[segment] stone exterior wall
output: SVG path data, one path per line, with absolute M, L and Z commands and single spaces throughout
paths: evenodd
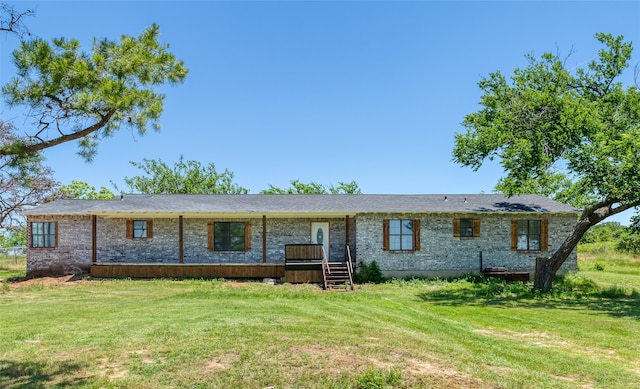
M 535 257 L 550 256 L 568 235 L 576 220 L 574 216 L 547 216 L 549 240 L 548 252 L 520 252 L 511 250 L 511 223 L 513 219 L 525 220 L 542 218 L 540 214 L 495 215 L 480 215 L 480 236 L 473 238 L 453 237 L 453 218 L 478 218 L 478 214 L 462 215 L 403 215 L 381 214 L 379 215 L 358 215 L 358 228 L 357 244 L 359 261 L 370 262 L 375 260 L 385 276 L 404 277 L 416 276 L 437 277 L 448 277 L 480 270 L 480 260 L 483 267 L 504 267 L 516 271 L 535 271 Z M 391 252 L 382 250 L 383 230 L 383 219 L 420 219 L 420 250 L 415 252 Z M 577 258 L 575 250 L 563 266 L 564 271 L 577 269 Z
M 151 238 L 143 239 L 131 239 L 126 237 L 126 218 L 96 218 L 97 263 L 179 263 L 179 219 L 151 219 L 153 224 L 153 233 Z M 58 221 L 58 246 L 54 248 L 28 249 L 27 256 L 27 270 L 32 274 L 67 274 L 87 272 L 92 260 L 92 233 L 91 216 L 31 218 L 28 221 Z M 251 250 L 246 252 L 217 252 L 207 250 L 207 223 L 213 219 L 183 219 L 183 263 L 263 263 L 262 239 L 263 233 L 262 218 L 249 220 L 243 219 L 214 219 L 223 222 L 239 221 L 251 223 Z M 346 223 L 344 219 L 266 219 L 267 234 L 266 257 L 268 263 L 284 263 L 284 248 L 286 244 L 299 244 L 310 243 L 311 223 L 316 221 L 329 222 L 330 228 L 330 258 L 340 260 L 344 258 Z M 355 224 L 352 219 L 350 224 L 352 247 L 352 251 L 355 246 Z
M 510 215 L 481 214 L 480 236 L 473 238 L 453 237 L 453 217 L 478 218 L 478 214 L 462 215 L 424 215 L 362 214 L 349 220 L 351 255 L 360 262 L 376 261 L 386 276 L 404 277 L 413 276 L 446 277 L 480 270 L 481 257 L 483 267 L 504 266 L 512 270 L 533 271 L 536 257 L 551 255 L 568 234 L 575 222 L 574 216 L 549 216 L 549 250 L 545 252 L 519 252 L 511 250 L 511 219 L 541 219 L 541 214 L 517 214 Z M 179 219 L 153 219 L 153 237 L 148 239 L 127 239 L 126 234 L 126 219 L 97 217 L 97 263 L 179 263 Z M 92 254 L 92 229 L 90 216 L 63 216 L 59 217 L 29 217 L 28 221 L 58 221 L 58 244 L 56 248 L 27 249 L 27 270 L 30 275 L 45 272 L 67 274 L 86 272 L 91 264 Z M 267 236 L 266 253 L 267 263 L 284 263 L 284 245 L 310 243 L 311 222 L 330 222 L 330 260 L 344 260 L 346 219 L 298 218 L 277 219 L 266 218 Z M 184 234 L 184 263 L 263 263 L 262 238 L 263 234 L 262 219 L 215 219 L 215 221 L 251 221 L 251 250 L 246 252 L 216 252 L 207 250 L 207 224 L 211 219 L 185 218 L 183 222 Z M 384 219 L 419 219 L 421 223 L 420 235 L 421 249 L 415 252 L 389 252 L 382 249 L 382 225 Z M 563 270 L 575 270 L 577 266 L 575 251 L 563 266 Z
M 92 249 L 91 216 L 63 216 L 61 217 L 29 217 L 26 223 L 37 222 L 57 222 L 58 235 L 56 248 L 31 248 L 31 229 L 27 227 L 27 275 L 34 276 L 73 274 L 79 274 L 88 272 L 91 262 Z

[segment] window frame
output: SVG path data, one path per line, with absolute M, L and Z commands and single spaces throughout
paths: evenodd
M 395 218 L 393 219 L 383 219 L 383 250 L 386 251 L 398 253 L 408 253 L 420 251 L 420 219 L 405 219 Z M 411 235 L 412 249 L 402 249 L 402 237 L 409 234 L 402 234 L 402 223 L 407 221 L 412 222 L 412 233 Z M 400 228 L 400 234 L 391 234 L 391 221 L 399 221 L 401 225 Z M 391 236 L 400 236 L 400 249 L 391 249 Z
M 548 240 L 548 219 L 513 219 L 511 225 L 511 247 L 512 251 L 527 253 L 535 253 L 548 251 L 549 247 Z M 520 222 L 527 222 L 527 232 L 526 236 L 527 242 L 526 248 L 520 248 L 520 237 L 525 235 L 520 233 Z M 539 246 L 538 248 L 531 248 L 531 236 L 538 236 Z M 539 222 L 539 231 L 534 231 L 532 235 L 531 226 L 531 222 Z M 534 233 L 538 232 L 538 234 Z
M 126 219 L 126 238 L 134 240 L 144 240 L 153 238 L 153 219 Z M 136 236 L 136 231 L 141 231 L 141 230 L 146 232 L 145 236 Z M 136 224 L 141 222 L 145 223 L 143 228 L 136 227 Z
M 470 217 L 466 218 L 453 218 L 453 236 L 458 237 L 462 239 L 468 239 L 480 237 L 480 231 L 481 220 L 478 218 L 473 218 Z M 471 234 L 469 235 L 462 233 L 463 229 L 463 221 L 471 222 Z
M 207 225 L 207 250 L 213 252 L 238 253 L 243 253 L 251 251 L 251 222 L 247 221 L 219 220 L 221 221 L 209 221 Z M 223 223 L 229 224 L 236 223 L 244 225 L 243 249 L 239 250 L 232 250 L 230 245 L 228 248 L 219 249 L 221 248 L 216 249 L 216 224 Z M 231 228 L 228 229 L 231 231 Z M 228 241 L 231 242 L 231 239 Z
M 29 248 L 34 249 L 54 249 L 58 247 L 58 221 L 34 221 L 29 223 Z M 38 246 L 34 245 L 34 236 L 42 236 L 42 246 Z M 42 224 L 42 234 L 34 234 L 34 225 L 39 225 Z M 51 237 L 53 237 L 53 245 L 46 245 L 51 242 Z M 50 229 L 52 225 L 54 230 L 51 234 Z M 49 226 L 49 229 L 45 228 L 45 225 Z M 48 233 L 44 231 L 49 230 Z

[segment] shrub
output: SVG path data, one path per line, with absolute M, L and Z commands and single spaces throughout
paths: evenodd
M 375 260 L 367 264 L 366 262 L 361 262 L 358 267 L 358 270 L 355 275 L 355 281 L 359 283 L 381 283 L 385 281 L 381 271 L 376 261 Z
M 640 254 L 640 234 L 632 233 L 628 233 L 620 237 L 620 238 L 616 243 L 615 247 L 618 252 L 622 252 L 634 254 Z

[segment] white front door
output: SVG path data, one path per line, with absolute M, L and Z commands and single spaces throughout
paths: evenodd
M 329 259 L 330 247 L 329 243 L 330 239 L 329 234 L 329 222 L 312 222 L 311 227 L 311 243 L 316 244 L 322 244 L 324 248 L 325 254 L 328 261 Z

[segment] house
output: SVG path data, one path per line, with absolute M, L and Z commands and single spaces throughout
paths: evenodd
M 329 262 L 343 262 L 349 257 L 355 264 L 376 262 L 386 277 L 448 277 L 492 267 L 504 267 L 519 271 L 534 271 L 536 257 L 549 256 L 569 234 L 576 221 L 579 210 L 538 195 L 505 196 L 497 194 L 453 195 L 400 195 L 378 194 L 338 195 L 253 194 L 231 195 L 154 195 L 127 194 L 112 200 L 88 200 L 60 199 L 34 208 L 26 212 L 28 227 L 27 271 L 29 275 L 87 273 L 98 276 L 159 277 L 167 276 L 260 278 L 284 276 L 288 245 L 320 245 Z M 563 265 L 564 271 L 577 269 L 575 251 Z

